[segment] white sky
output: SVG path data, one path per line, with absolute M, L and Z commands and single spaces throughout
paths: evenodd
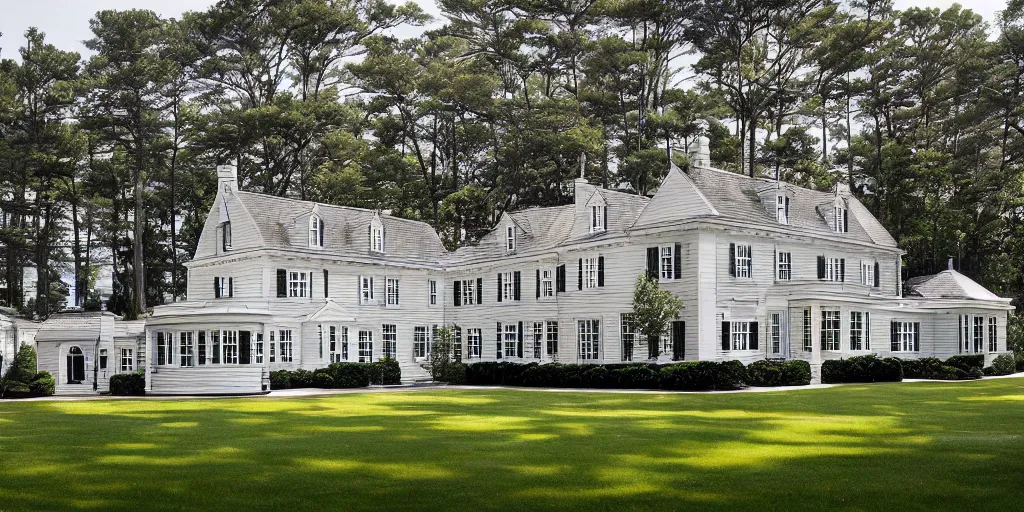
M 143 8 L 150 9 L 165 17 L 178 17 L 185 11 L 203 9 L 216 2 L 212 0 L 0 0 L 0 58 L 16 58 L 18 49 L 23 43 L 23 34 L 28 27 L 34 26 L 46 33 L 48 41 L 61 49 L 78 51 L 83 54 L 87 51 L 81 42 L 92 37 L 88 22 L 96 11 L 107 9 L 120 9 Z M 996 12 L 1005 7 L 1006 0 L 969 0 L 960 4 L 966 5 L 983 16 L 990 24 L 994 24 Z M 912 6 L 938 7 L 944 9 L 953 4 L 955 0 L 896 0 L 896 8 L 902 9 Z M 436 16 L 438 12 L 436 5 L 432 0 L 417 0 L 428 13 Z

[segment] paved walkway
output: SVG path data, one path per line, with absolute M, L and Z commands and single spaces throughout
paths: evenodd
M 340 395 L 374 393 L 414 392 L 448 389 L 485 391 L 490 390 L 506 390 L 530 392 L 557 393 L 633 394 L 724 394 L 747 393 L 787 392 L 822 389 L 847 385 L 865 385 L 866 383 L 852 384 L 817 384 L 802 386 L 772 387 L 752 387 L 738 390 L 722 391 L 683 391 L 604 389 L 568 388 L 538 388 L 503 386 L 482 386 L 419 384 L 388 386 L 373 386 L 366 388 L 340 389 L 319 389 L 315 388 L 280 390 L 272 391 L 266 394 L 231 396 L 152 396 L 130 397 L 99 395 L 67 396 L 57 396 L 15 400 L 0 400 L 0 408 L 5 402 L 26 401 L 74 401 L 97 400 L 176 400 L 246 398 L 250 399 L 326 397 Z M 948 381 L 925 379 L 904 379 L 902 383 L 919 383 L 923 382 L 944 383 L 969 383 L 975 380 Z M 985 377 L 981 380 L 1015 378 L 1024 378 L 1024 372 L 1003 376 Z

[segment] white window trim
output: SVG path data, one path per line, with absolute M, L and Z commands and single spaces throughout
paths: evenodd
M 428 305 L 433 306 L 437 305 L 438 303 L 437 280 L 431 279 L 428 282 Z
M 476 290 L 476 279 L 469 279 L 461 281 L 462 290 L 461 299 L 462 306 L 478 304 L 480 302 L 475 302 Z
M 506 242 L 506 252 L 511 253 L 516 251 L 517 241 L 515 226 L 510 224 L 506 226 L 505 234 Z
M 834 205 L 834 232 L 839 233 L 846 233 L 845 227 L 847 222 L 848 210 L 844 207 L 840 205 Z
M 576 323 L 577 325 L 577 353 L 580 360 L 593 361 L 601 359 L 601 319 L 578 319 Z
M 845 282 L 845 263 L 842 258 L 836 257 L 825 257 L 825 281 L 834 282 Z
M 605 226 L 605 211 L 606 205 L 599 204 L 590 206 L 591 223 L 590 221 L 590 233 L 603 232 L 607 230 L 607 226 Z
M 541 269 L 541 299 L 554 297 L 554 275 L 555 271 L 552 269 Z
M 659 246 L 659 282 L 670 281 L 679 277 L 674 275 L 675 249 L 675 245 L 667 245 Z
M 289 298 L 305 298 L 309 296 L 308 273 L 295 271 L 288 271 L 287 289 Z
M 293 329 L 278 329 L 278 344 L 279 348 L 278 353 L 279 362 L 284 363 L 289 363 L 294 362 L 294 348 Z
M 514 272 L 502 272 L 502 301 L 514 301 Z
M 120 356 L 121 358 L 119 366 L 121 372 L 133 372 L 135 364 L 134 357 L 134 352 L 132 348 L 120 348 Z
M 398 278 L 388 277 L 386 279 L 386 306 L 400 306 L 400 283 Z
M 842 350 L 842 315 L 840 310 L 836 309 L 823 309 L 821 312 L 820 336 L 823 350 L 828 351 L 837 352 Z
M 381 359 L 390 357 L 393 358 L 397 357 L 397 339 L 398 337 L 397 324 L 382 324 L 381 330 L 382 334 L 381 355 Z
M 515 322 L 507 322 L 502 325 L 503 335 L 503 358 L 514 358 L 518 357 L 518 335 L 519 337 L 518 324 Z
M 365 305 L 374 305 L 375 303 L 374 295 L 373 276 L 360 276 L 359 280 L 360 284 L 360 304 Z
M 750 344 L 752 331 L 751 327 L 752 321 L 730 321 L 730 349 L 733 351 L 751 351 Z
M 474 329 L 466 329 L 467 355 L 467 359 L 479 359 L 482 355 L 482 330 L 478 328 Z
M 850 345 L 849 350 L 855 352 L 870 352 L 870 313 L 862 311 L 850 311 L 850 329 L 849 333 Z M 854 347 L 855 340 L 859 344 L 859 348 Z
M 911 321 L 897 321 L 897 350 L 894 350 L 895 353 L 915 353 L 914 347 L 915 323 Z
M 734 262 L 733 260 L 735 278 L 751 279 L 752 263 L 752 247 L 748 244 L 735 244 L 734 247 Z
M 377 253 L 384 253 L 385 242 L 384 237 L 383 226 L 376 224 L 371 225 L 370 250 Z
M 583 258 L 583 284 L 584 289 L 598 288 L 598 256 L 593 257 Z
M 778 194 L 776 197 L 776 216 L 778 223 L 785 225 L 789 225 L 789 218 L 788 197 L 783 194 Z

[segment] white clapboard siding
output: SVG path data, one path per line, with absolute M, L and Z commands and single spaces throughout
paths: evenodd
M 214 365 L 210 366 L 189 368 L 160 367 L 149 374 L 150 389 L 149 394 L 160 395 L 238 394 L 255 394 L 263 392 L 262 383 L 264 369 L 257 365 Z

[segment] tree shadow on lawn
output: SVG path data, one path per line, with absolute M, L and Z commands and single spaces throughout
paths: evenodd
M 241 509 L 566 509 L 625 508 L 663 511 L 691 507 L 718 509 L 1014 509 L 1024 498 L 1021 488 L 1024 380 L 1008 379 L 950 386 L 931 384 L 871 385 L 774 393 L 722 395 L 627 395 L 446 390 L 297 399 L 46 402 L 0 404 L 0 509 Z

